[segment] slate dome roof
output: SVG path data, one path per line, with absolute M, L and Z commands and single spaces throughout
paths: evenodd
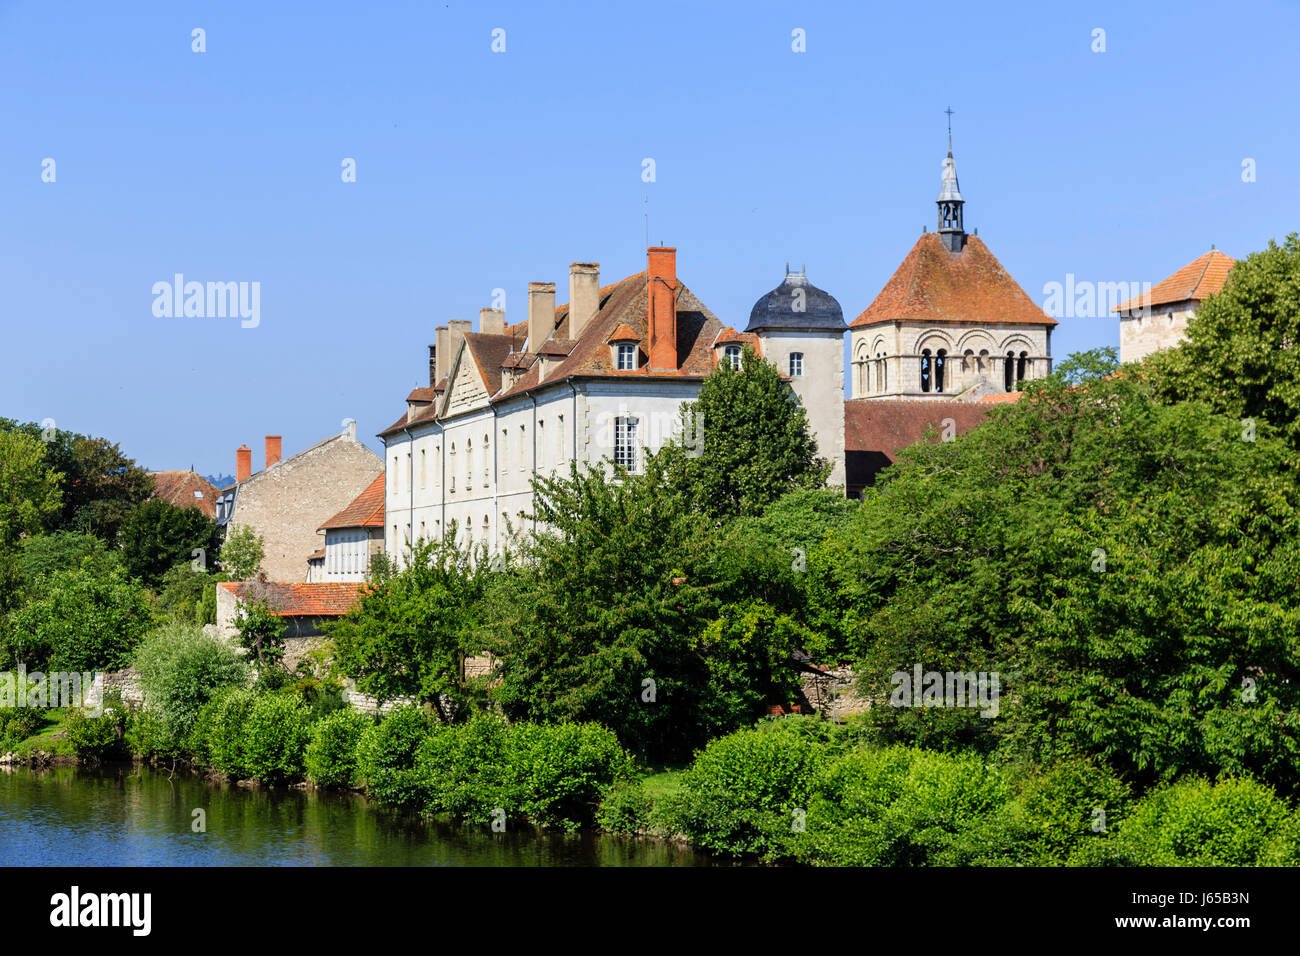
M 792 272 L 787 264 L 786 275 L 781 285 L 758 300 L 752 310 L 745 332 L 750 333 L 768 329 L 781 330 L 841 332 L 846 330 L 841 306 L 833 296 L 808 282 L 805 271 Z M 803 289 L 802 311 L 797 311 L 795 305 L 799 300 L 797 289 Z

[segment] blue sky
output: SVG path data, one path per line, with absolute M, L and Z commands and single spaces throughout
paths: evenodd
M 523 318 L 528 281 L 555 281 L 564 299 L 568 262 L 598 260 L 605 283 L 643 269 L 647 192 L 651 242 L 677 246 L 679 274 L 723 321 L 743 327 L 753 302 L 781 281 L 785 262 L 806 263 L 811 281 L 838 297 L 850 319 L 867 306 L 934 216 L 949 105 L 966 219 L 1036 302 L 1053 280 L 1157 282 L 1211 246 L 1241 257 L 1300 225 L 1294 67 L 1300 12 L 1294 3 L 881 4 L 755 3 L 191 3 L 73 4 L 0 0 L 0 322 L 0 415 L 107 436 L 147 467 L 233 472 L 235 447 L 247 441 L 260 468 L 263 435 L 279 432 L 290 455 L 355 419 L 367 440 L 399 415 L 408 389 L 425 381 L 434 325 L 471 318 L 503 287 L 509 322 Z M 152 285 L 180 273 L 190 280 L 260 282 L 260 325 L 242 329 L 237 318 L 155 318 Z M 1064 319 L 1053 340 L 1053 356 L 1119 341 L 1113 318 Z M 356 159 L 357 182 L 341 182 L 343 158 Z M 192 29 L 205 30 L 206 53 L 192 52 Z M 806 31 L 806 53 L 791 51 L 793 29 Z M 641 182 L 645 157 L 656 160 L 656 182 Z M 505 29 L 505 53 L 491 52 L 493 29 Z M 1242 182 L 1242 160 L 1255 160 L 1256 182 Z M 55 159 L 55 183 L 41 181 L 44 159 Z M 1094 29 L 1105 29 L 1106 52 L 1092 52 Z

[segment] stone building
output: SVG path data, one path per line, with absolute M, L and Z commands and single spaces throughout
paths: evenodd
M 496 550 L 524 531 L 532 505 L 531 478 L 567 471 L 572 461 L 596 467 L 605 458 L 634 472 L 680 428 L 679 407 L 696 398 L 700 384 L 720 361 L 739 362 L 743 346 L 750 343 L 760 355 L 774 354 L 784 375 L 794 368 L 793 391 L 810 409 L 819 440 L 834 461 L 842 436 L 842 361 L 842 316 L 835 301 L 792 272 L 772 296 L 800 288 L 813 312 L 786 316 L 765 298 L 751 316 L 751 331 L 737 332 L 717 318 L 678 277 L 675 248 L 650 247 L 645 271 L 601 287 L 597 263 L 573 263 L 570 267 L 568 304 L 555 306 L 555 283 L 530 283 L 526 320 L 507 326 L 503 310 L 481 309 L 478 333 L 463 321 L 438 329 L 431 355 L 429 384 L 408 394 L 406 413 L 379 435 L 386 445 L 385 551 L 400 559 L 410 541 L 441 538 L 454 526 L 461 542 Z
M 308 555 L 318 547 L 320 526 L 346 507 L 383 472 L 383 461 L 355 437 L 355 424 L 350 422 L 345 431 L 327 438 L 289 458 L 281 460 L 281 437 L 266 436 L 265 468 L 254 474 L 251 470 L 251 452 L 246 445 L 236 451 L 236 482 L 222 491 L 217 510 L 217 520 L 229 533 L 246 526 L 262 537 L 265 547 L 263 568 L 270 581 L 305 582 Z
M 1210 251 L 1197 258 L 1143 294 L 1119 305 L 1114 310 L 1120 317 L 1120 362 L 1138 362 L 1154 352 L 1175 346 L 1184 338 L 1189 321 L 1204 300 L 1222 289 L 1235 260 L 1212 247 Z
M 938 232 L 924 232 L 877 297 L 851 324 L 852 398 L 875 400 L 975 400 L 987 394 L 1016 391 L 1021 380 L 1045 377 L 1051 372 L 1050 335 L 1057 322 L 1037 306 L 978 237 L 964 232 L 964 199 L 958 185 L 950 139 L 938 201 Z
M 354 501 L 323 524 L 318 530 L 325 535 L 325 546 L 308 556 L 307 582 L 360 582 L 366 580 L 371 561 L 382 549 L 384 534 L 384 475 L 380 474 Z
M 243 582 L 219 582 L 216 591 L 216 615 L 218 636 L 229 642 L 235 639 L 237 632 L 235 625 L 240 607 L 263 602 L 285 623 L 285 666 L 293 670 L 311 649 L 325 643 L 321 624 L 337 620 L 349 611 L 360 597 L 365 584 L 355 582 L 309 583 L 287 583 L 271 581 L 262 576 L 257 579 Z

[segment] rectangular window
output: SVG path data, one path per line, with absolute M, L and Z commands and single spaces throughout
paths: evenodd
M 526 468 L 526 457 L 525 452 L 526 440 L 526 425 L 520 425 L 518 450 L 519 454 L 519 470 L 523 472 Z
M 392 462 L 392 480 L 391 485 L 393 493 L 395 493 L 399 491 L 398 482 L 399 471 L 398 464 L 398 458 L 394 455 Z
M 501 440 L 499 446 L 501 454 L 500 468 L 503 476 L 506 472 L 508 467 L 507 457 L 508 441 L 508 429 L 502 428 Z
M 617 366 L 618 370 L 634 370 L 636 366 L 635 362 L 636 356 L 636 346 L 631 344 L 620 344 L 617 348 L 617 355 L 618 359 Z
M 422 448 L 420 455 L 420 485 L 423 490 L 427 485 L 426 451 Z
M 801 377 L 803 374 L 803 354 L 799 352 L 791 352 L 789 358 L 789 375 L 792 377 Z
M 556 461 L 557 465 L 562 465 L 565 460 L 564 427 L 564 415 L 558 415 L 556 451 Z
M 537 426 L 538 466 L 539 472 L 545 465 L 545 452 L 546 448 L 545 439 L 545 421 L 543 419 L 538 421 Z
M 638 457 L 637 428 L 637 419 L 630 417 L 616 417 L 615 422 L 614 461 L 616 465 L 622 466 L 633 472 L 637 471 Z

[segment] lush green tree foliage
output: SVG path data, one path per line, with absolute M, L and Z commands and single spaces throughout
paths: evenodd
M 197 508 L 180 508 L 160 499 L 153 499 L 137 507 L 123 522 L 119 534 L 124 564 L 129 572 L 150 587 L 158 586 L 167 571 L 179 564 L 190 566 L 195 561 L 203 571 L 217 550 L 218 526 Z
M 219 557 L 222 571 L 227 575 L 229 580 L 242 581 L 254 578 L 260 570 L 265 554 L 265 548 L 263 540 L 250 526 L 244 525 L 228 533 L 222 544 Z
M 119 669 L 127 665 L 132 651 L 151 623 L 149 609 L 142 590 L 118 567 L 100 573 L 83 567 L 74 571 L 58 571 L 42 579 L 42 594 L 10 614 L 11 639 L 15 657 L 30 669 L 42 668 L 52 671 L 79 672 Z
M 207 634 L 198 625 L 173 623 L 161 627 L 150 633 L 135 651 L 132 662 L 149 705 L 161 714 L 167 733 L 177 740 L 187 739 L 202 708 L 221 689 L 230 685 L 241 686 L 247 682 L 247 666 L 244 658 L 224 641 Z

